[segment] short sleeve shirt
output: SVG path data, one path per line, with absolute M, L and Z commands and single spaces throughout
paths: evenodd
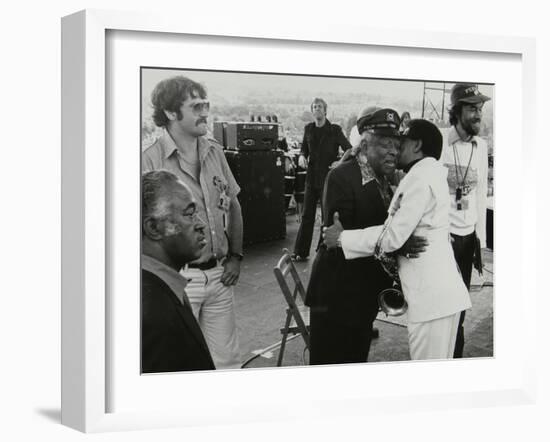
M 201 255 L 194 263 L 202 263 L 214 258 L 221 259 L 228 254 L 228 241 L 226 231 L 229 214 L 229 202 L 238 196 L 240 189 L 229 167 L 222 148 L 217 142 L 206 137 L 198 137 L 198 144 L 200 167 L 199 180 L 195 178 L 192 169 L 184 160 L 168 131 L 164 130 L 164 134 L 142 153 L 142 172 L 164 169 L 173 173 L 190 188 L 197 201 L 197 213 L 206 225 L 205 233 L 207 244 L 202 251 Z

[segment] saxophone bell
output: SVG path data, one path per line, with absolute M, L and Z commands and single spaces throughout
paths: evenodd
M 385 289 L 381 291 L 378 295 L 378 303 L 381 311 L 382 311 L 388 316 L 400 316 L 407 312 L 408 307 L 407 303 L 399 285 L 395 284 L 392 288 Z

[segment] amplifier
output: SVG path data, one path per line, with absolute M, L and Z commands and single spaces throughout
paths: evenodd
M 213 135 L 216 140 L 225 148 L 226 147 L 225 128 L 226 124 L 227 126 L 227 122 L 220 122 L 218 121 L 213 123 Z
M 280 239 L 284 239 L 286 235 L 286 216 L 284 190 L 285 181 L 284 176 L 284 157 L 282 152 L 277 150 L 263 151 L 234 151 L 226 150 L 225 154 L 230 168 L 241 189 L 238 199 L 241 205 L 243 218 L 243 244 L 247 245 Z
M 277 148 L 278 136 L 278 123 L 246 122 L 216 122 L 214 126 L 214 137 L 223 144 L 226 149 L 233 150 L 271 150 Z

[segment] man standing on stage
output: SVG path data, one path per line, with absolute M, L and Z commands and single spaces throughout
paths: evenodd
M 484 103 L 491 99 L 480 92 L 477 85 L 458 83 L 451 90 L 451 107 L 449 111 L 449 119 L 452 126 L 444 142 L 441 162 L 448 168 L 448 183 L 451 196 L 451 209 L 450 214 L 453 251 L 465 285 L 469 291 L 475 252 L 480 255 L 480 249 L 486 247 L 486 218 L 488 175 L 488 155 L 486 141 L 478 136 L 480 132 Z M 464 343 L 464 332 L 463 323 L 466 312 L 462 312 L 459 323 L 454 358 L 462 358 Z M 481 265 L 477 264 L 478 270 L 481 272 Z
M 332 123 L 326 118 L 327 112 L 327 104 L 322 98 L 315 98 L 311 105 L 311 111 L 315 120 L 305 126 L 299 162 L 300 167 L 307 169 L 304 200 L 301 221 L 292 257 L 297 261 L 305 261 L 309 256 L 317 208 L 317 204 L 321 197 L 326 176 L 329 170 L 337 160 L 340 146 L 344 151 L 352 147 L 344 135 L 340 126 Z
M 207 342 L 217 369 L 240 368 L 240 354 L 235 315 L 233 286 L 238 282 L 242 257 L 243 228 L 241 207 L 237 198 L 240 189 L 230 170 L 221 146 L 215 141 L 206 137 L 209 108 L 206 89 L 200 84 L 182 75 L 162 80 L 153 90 L 151 99 L 154 110 L 153 118 L 157 126 L 164 128 L 163 135 L 151 146 L 143 152 L 142 171 L 165 169 L 173 173 L 190 188 L 197 202 L 197 214 L 206 223 L 205 234 L 207 244 L 198 259 L 189 264 L 183 275 L 190 280 L 186 291 Z

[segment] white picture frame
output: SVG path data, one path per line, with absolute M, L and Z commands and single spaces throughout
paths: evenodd
M 290 410 L 280 406 L 282 397 L 261 404 L 247 400 L 248 394 L 237 397 L 228 395 L 221 388 L 219 401 L 206 415 L 205 408 L 170 410 L 157 407 L 153 410 L 109 411 L 109 393 L 113 387 L 107 374 L 113 357 L 107 338 L 111 315 L 108 296 L 109 278 L 110 204 L 106 121 L 109 116 L 106 71 L 108 60 L 106 39 L 109 32 L 159 33 L 168 36 L 212 36 L 280 42 L 304 42 L 385 48 L 396 48 L 478 54 L 498 54 L 519 58 L 521 66 L 521 91 L 517 91 L 520 108 L 524 109 L 535 103 L 535 45 L 532 39 L 413 31 L 397 32 L 356 27 L 306 28 L 282 29 L 276 24 L 241 24 L 216 21 L 182 23 L 178 17 L 87 9 L 62 19 L 62 368 L 62 423 L 83 432 L 94 432 L 207 424 L 212 418 L 219 422 L 248 422 L 309 416 L 360 415 L 383 411 L 392 413 L 415 409 L 428 409 L 532 403 L 535 395 L 534 338 L 536 326 L 533 320 L 522 322 L 523 348 L 503 383 L 457 391 L 438 390 L 437 383 L 432 391 L 400 393 L 397 386 L 382 393 L 368 394 L 360 388 L 351 395 L 339 395 L 337 387 L 328 391 L 325 397 L 306 394 L 301 404 Z M 308 391 L 307 379 L 303 369 L 260 370 L 251 374 L 246 383 L 258 385 L 271 379 L 277 384 L 299 383 Z M 534 122 L 522 111 L 518 123 L 523 169 L 528 170 L 533 166 Z M 519 312 L 526 312 L 528 305 L 536 305 L 534 281 L 522 276 L 515 283 L 520 292 L 515 301 Z M 344 369 L 347 378 L 359 378 L 367 368 L 360 366 L 308 368 L 318 378 L 336 380 Z M 369 367 L 378 376 L 381 371 L 397 374 L 403 371 L 403 365 L 412 376 L 420 376 L 435 363 L 425 362 L 412 364 L 389 364 Z M 510 192 L 523 200 L 519 221 L 534 218 L 536 193 L 521 186 Z M 517 248 L 522 265 L 519 273 L 525 275 L 525 261 L 535 243 L 534 233 L 522 226 Z M 214 373 L 216 383 L 244 383 L 237 372 Z M 463 361 L 448 361 L 443 369 L 448 374 L 472 371 Z M 497 362 L 506 351 L 497 349 L 494 358 Z M 489 361 L 483 369 L 489 372 L 496 362 Z M 499 230 L 495 229 L 495 241 L 498 248 Z M 498 167 L 507 168 L 504 160 Z

